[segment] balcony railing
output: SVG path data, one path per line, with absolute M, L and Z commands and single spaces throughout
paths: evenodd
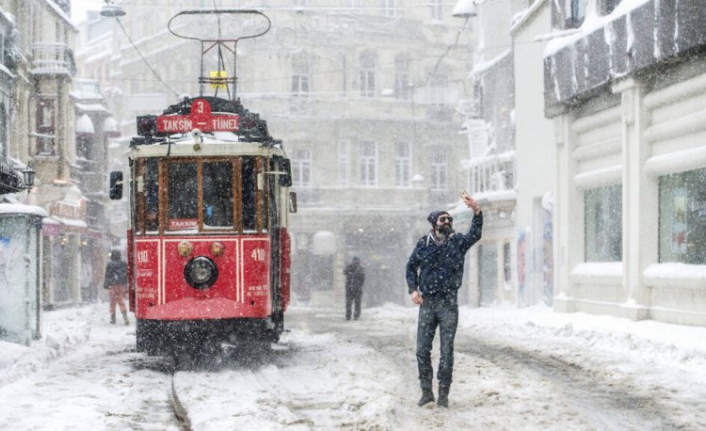
M 36 75 L 65 75 L 74 76 L 76 73 L 76 67 L 72 51 L 66 44 L 49 42 L 37 43 L 32 46 L 33 53 L 32 70 L 31 72 Z

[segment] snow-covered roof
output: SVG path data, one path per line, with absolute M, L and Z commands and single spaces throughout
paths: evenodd
M 18 204 L 4 203 L 0 203 L 0 214 L 29 214 L 38 216 L 43 217 L 47 217 L 47 212 L 43 208 L 31 205 Z
M 653 0 L 622 0 L 610 14 L 602 16 L 598 14 L 596 2 L 592 0 L 588 2 L 584 21 L 577 32 L 573 32 L 564 37 L 558 37 L 551 40 L 546 47 L 544 53 L 545 58 L 551 56 L 563 48 L 585 37 L 594 31 L 605 26 L 609 23 L 626 14 L 647 2 Z

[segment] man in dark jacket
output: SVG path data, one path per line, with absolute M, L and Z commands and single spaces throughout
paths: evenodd
M 353 318 L 358 321 L 361 310 L 362 289 L 365 279 L 365 274 L 364 269 L 360 264 L 360 259 L 357 257 L 353 257 L 352 263 L 347 266 L 344 271 L 346 278 L 345 290 L 346 296 L 346 320 L 350 320 L 351 316 L 351 309 L 354 304 Z
M 481 238 L 483 219 L 480 207 L 476 201 L 468 196 L 464 196 L 464 203 L 473 210 L 474 216 L 469 232 L 465 234 L 455 233 L 452 227 L 453 218 L 446 211 L 434 211 L 427 217 L 433 228 L 428 235 L 419 240 L 407 263 L 406 272 L 407 285 L 413 302 L 420 306 L 418 322 L 416 353 L 422 397 L 418 403 L 420 407 L 435 400 L 432 388 L 433 369 L 431 358 L 432 343 L 438 325 L 440 334 L 440 358 L 437 376 L 439 384 L 439 395 L 437 406 L 448 407 L 448 396 L 452 380 L 454 340 L 458 322 L 458 310 L 457 293 L 462 283 L 465 256 L 470 247 Z
M 113 250 L 110 255 L 112 260 L 106 265 L 104 284 L 104 289 L 110 289 L 110 302 L 109 309 L 111 317 L 111 324 L 116 324 L 116 317 L 115 313 L 116 305 L 119 306 L 123 316 L 125 325 L 129 325 L 126 306 L 124 300 L 126 292 L 127 282 L 127 264 L 121 260 L 121 254 L 119 250 Z

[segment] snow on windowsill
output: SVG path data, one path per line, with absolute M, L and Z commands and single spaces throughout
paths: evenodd
M 643 275 L 648 286 L 664 288 L 666 287 L 679 288 L 706 288 L 706 265 L 693 265 L 681 263 L 662 263 L 648 266 Z
M 585 282 L 600 283 L 598 284 L 619 282 L 623 274 L 623 266 L 622 262 L 586 262 L 577 264 L 571 272 L 571 280 L 577 282 Z

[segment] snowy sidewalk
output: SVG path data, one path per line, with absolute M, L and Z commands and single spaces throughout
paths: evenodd
M 546 306 L 536 306 L 520 309 L 509 306 L 497 306 L 485 308 L 461 307 L 460 331 L 485 331 L 494 333 L 498 337 L 504 337 L 525 339 L 550 338 L 588 345 L 601 349 L 639 352 L 643 357 L 650 356 L 692 367 L 706 367 L 706 328 L 666 324 L 649 320 L 637 322 L 613 317 L 590 315 L 582 313 L 556 313 Z M 96 310 L 106 308 L 107 304 L 96 304 L 83 307 L 44 312 L 42 316 L 42 338 L 33 342 L 29 347 L 0 341 L 0 387 L 9 382 L 72 350 L 89 339 L 91 330 L 90 317 Z M 408 321 L 416 318 L 416 308 L 388 305 L 364 310 L 369 317 Z

